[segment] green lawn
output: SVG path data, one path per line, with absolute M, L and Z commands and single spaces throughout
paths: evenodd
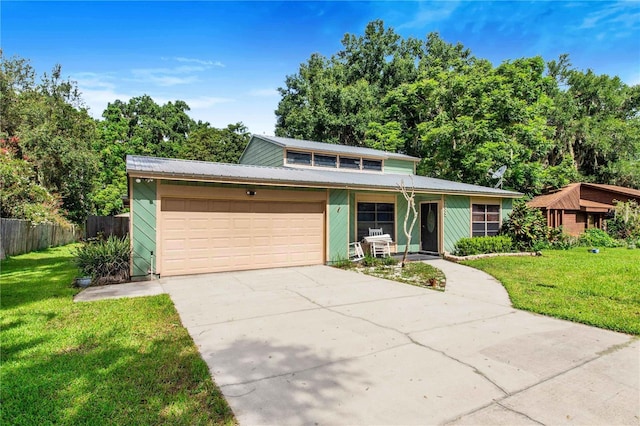
M 77 272 L 71 261 L 71 245 L 15 257 L 1 263 L 0 288 L 0 424 L 10 425 L 61 424 L 235 424 L 233 414 L 209 375 L 208 369 L 180 320 L 168 296 L 115 300 L 74 304 L 71 297 L 79 291 L 69 286 Z
M 564 251 L 546 250 L 541 257 L 496 257 L 463 262 L 464 264 L 480 269 L 496 277 L 506 288 L 513 304 L 517 308 L 613 330 L 640 335 L 640 250 L 631 250 L 624 248 L 604 248 L 597 254 L 589 253 L 587 248 L 582 247 Z

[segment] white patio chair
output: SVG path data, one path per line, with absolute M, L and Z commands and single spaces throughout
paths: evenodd
M 368 228 L 369 232 L 369 236 L 379 236 L 383 235 L 383 229 L 381 228 Z
M 374 241 L 370 243 L 370 250 L 374 257 L 378 257 L 379 255 L 382 257 L 391 257 L 390 245 L 390 241 Z
M 364 259 L 364 252 L 360 242 L 354 242 L 349 244 L 349 259 L 354 262 Z

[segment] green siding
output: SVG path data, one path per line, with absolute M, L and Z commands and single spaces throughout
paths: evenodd
M 132 262 L 132 276 L 143 276 L 147 275 L 150 268 L 155 270 L 155 265 L 151 264 L 153 256 L 157 255 L 156 248 L 156 181 L 147 182 L 143 180 L 139 183 L 131 178 L 131 185 L 133 185 L 132 216 L 132 239 L 133 243 Z
M 502 220 L 503 222 L 509 218 L 513 209 L 513 199 L 510 198 L 506 198 L 502 200 Z
M 417 194 L 415 198 L 416 209 L 418 217 L 417 218 L 411 234 L 411 241 L 409 247 L 409 252 L 418 252 L 421 248 L 420 208 L 420 203 L 430 201 L 434 202 L 440 200 L 440 196 L 435 194 L 423 194 L 425 195 Z M 397 195 L 397 216 L 396 220 L 397 228 L 396 232 L 397 248 L 398 253 L 404 252 L 407 243 L 407 239 L 404 232 L 404 220 L 408 206 L 407 201 L 401 193 Z M 414 216 L 410 214 L 407 223 L 409 227 Z
M 328 210 L 329 226 L 328 233 L 329 239 L 328 243 L 329 247 L 328 260 L 330 262 L 348 258 L 348 252 L 349 208 L 349 195 L 347 190 L 329 190 L 329 212 Z
M 403 252 L 407 243 L 407 239 L 404 233 L 404 220 L 407 208 L 407 203 L 404 197 L 401 193 L 395 194 L 396 202 L 396 235 L 395 239 L 398 252 Z M 429 201 L 439 201 L 442 196 L 435 194 L 417 194 L 415 199 L 418 216 L 412 232 L 411 242 L 409 249 L 412 253 L 420 250 L 420 210 L 419 203 Z M 369 194 L 374 192 L 360 191 L 352 191 L 349 197 L 349 241 L 352 242 L 356 240 L 356 213 L 357 209 L 356 202 L 356 193 Z M 408 224 L 411 222 L 412 217 L 410 214 Z M 381 195 L 389 195 L 389 193 L 378 193 Z
M 258 138 L 252 138 L 249 144 L 239 160 L 239 164 L 247 164 L 276 167 L 283 166 L 284 162 L 284 151 L 282 147 Z
M 470 199 L 466 196 L 445 196 L 444 241 L 444 250 L 448 252 L 453 252 L 455 244 L 460 238 L 470 237 L 471 218 L 470 205 Z
M 395 174 L 414 174 L 414 162 L 410 161 L 394 159 L 385 159 L 384 162 L 384 173 Z

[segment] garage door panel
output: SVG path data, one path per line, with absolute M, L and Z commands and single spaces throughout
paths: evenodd
M 169 199 L 163 198 L 161 204 L 161 274 L 170 275 L 317 264 L 324 262 L 324 203 L 312 203 L 268 202 L 213 200 Z
M 231 220 L 231 227 L 237 232 L 242 232 L 246 231 L 249 232 L 251 227 L 251 219 L 248 217 L 236 217 Z
M 169 238 L 163 241 L 163 248 L 168 251 L 183 250 L 187 249 L 186 244 L 186 240 L 183 238 Z
M 209 211 L 209 201 L 207 200 L 189 200 L 188 204 L 187 202 L 188 207 L 186 209 L 191 212 L 205 212 Z
M 191 250 L 204 250 L 206 253 L 210 245 L 210 240 L 207 238 L 190 238 L 189 241 L 189 246 Z
M 166 213 L 164 216 L 164 228 L 167 230 L 185 229 L 186 223 L 186 219 L 182 217 L 174 217 L 175 213 Z
M 206 217 L 209 215 L 204 215 L 203 217 L 197 216 L 191 212 L 185 215 L 187 217 L 188 225 L 189 229 L 206 229 L 210 226 L 209 219 Z
M 175 199 L 169 198 L 167 199 L 163 199 L 161 203 L 161 211 L 186 211 L 187 201 L 189 200 L 181 199 Z

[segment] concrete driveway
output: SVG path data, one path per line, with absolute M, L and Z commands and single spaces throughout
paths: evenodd
M 280 425 L 461 424 L 640 424 L 640 341 L 630 336 L 514 310 L 502 286 L 483 272 L 441 260 L 429 261 L 447 274 L 447 291 L 442 293 L 323 266 L 226 273 L 161 279 L 162 287 L 169 293 L 189 331 L 241 425 L 262 424 Z

